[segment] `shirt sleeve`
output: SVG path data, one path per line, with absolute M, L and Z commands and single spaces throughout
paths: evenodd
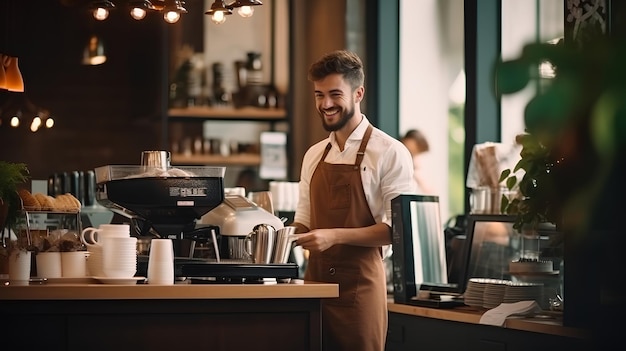
M 328 139 L 311 147 L 305 154 L 303 158 L 299 183 L 299 198 L 294 217 L 294 221 L 310 228 L 311 211 L 310 204 L 310 184 L 312 176 L 321 158 L 321 154 L 323 150 L 320 145 L 324 146 L 328 143 Z

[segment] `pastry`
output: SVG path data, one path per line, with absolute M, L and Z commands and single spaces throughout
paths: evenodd
M 35 210 L 33 211 L 41 210 L 41 205 L 35 196 L 32 195 L 28 190 L 24 189 L 21 189 L 17 191 L 22 201 L 24 209 L 29 210 Z
M 69 193 L 65 193 L 67 194 L 58 195 L 56 198 L 56 205 L 58 210 L 69 211 L 79 211 L 81 206 L 80 207 L 80 202 L 71 194 Z
M 35 193 L 34 195 L 41 205 L 41 209 L 49 211 L 54 210 L 55 206 L 55 200 L 52 196 L 46 195 L 42 193 Z
M 65 194 L 72 203 L 73 203 L 72 210 L 76 211 L 80 211 L 80 210 L 82 206 L 81 202 L 72 194 L 70 193 Z
M 67 211 L 71 208 L 73 204 L 72 204 L 66 199 L 65 195 L 57 195 L 55 198 L 54 207 L 55 205 L 54 210 L 59 211 Z

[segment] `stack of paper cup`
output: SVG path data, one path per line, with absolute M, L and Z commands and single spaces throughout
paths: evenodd
M 165 285 L 174 285 L 174 263 L 173 244 L 171 239 L 152 239 L 149 256 L 147 278 L 148 284 Z
M 136 251 L 137 239 L 136 237 L 105 237 L 102 239 L 103 253 L 103 272 L 105 277 L 114 278 L 132 278 L 135 274 L 137 270 L 137 255 Z

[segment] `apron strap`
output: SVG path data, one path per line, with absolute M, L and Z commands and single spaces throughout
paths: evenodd
M 367 129 L 361 142 L 359 150 L 358 150 L 354 166 L 354 170 L 360 168 L 360 165 L 364 157 L 364 154 L 367 144 L 372 133 L 373 128 L 371 124 L 369 124 Z

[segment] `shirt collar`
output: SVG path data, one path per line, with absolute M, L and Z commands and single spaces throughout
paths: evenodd
M 354 141 L 360 141 L 362 140 L 367 129 L 370 123 L 366 116 L 362 113 L 362 119 L 356 129 L 352 132 L 347 141 L 347 143 Z M 329 140 L 334 147 L 338 148 L 335 132 L 330 132 Z

